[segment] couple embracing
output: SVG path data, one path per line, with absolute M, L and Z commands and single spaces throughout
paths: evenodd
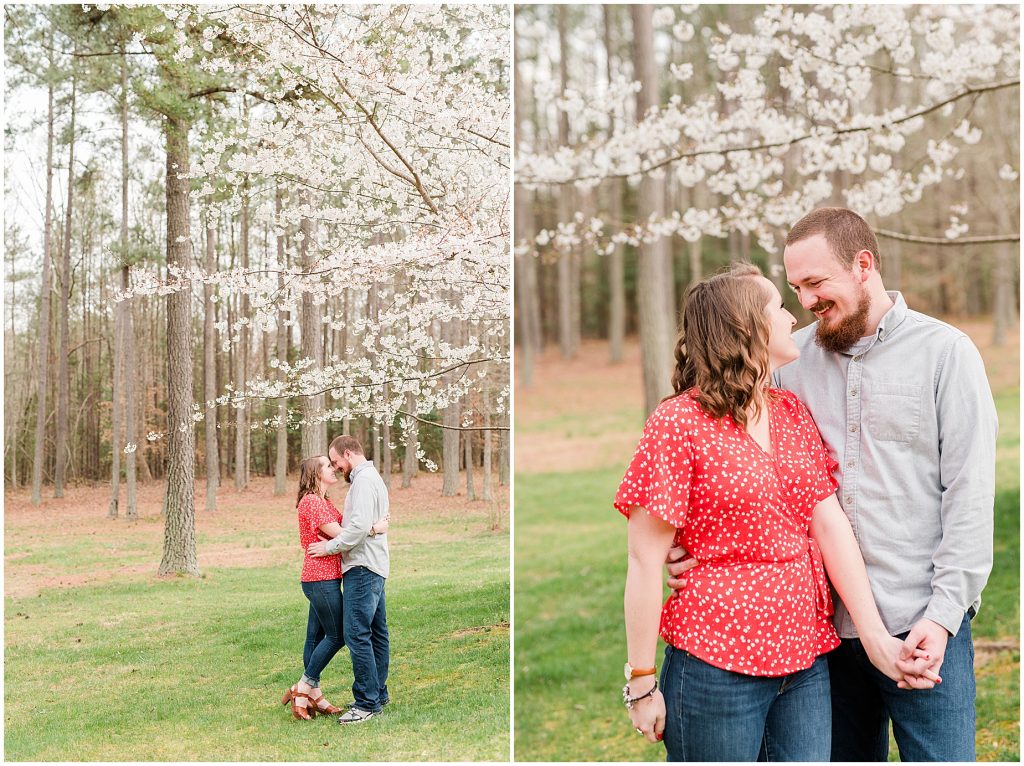
M 788 282 L 818 322 L 798 333 L 776 287 L 752 266 L 740 266 L 695 285 L 687 297 L 672 394 L 651 415 L 614 502 L 628 520 L 628 564 L 625 598 L 627 650 L 625 701 L 634 729 L 651 741 L 663 740 L 670 761 L 886 761 L 889 720 L 903 761 L 972 761 L 975 756 L 975 685 L 970 622 L 991 569 L 996 421 L 994 403 L 979 353 L 964 332 L 908 308 L 902 294 L 883 289 L 877 240 L 863 218 L 844 208 L 821 208 L 800 219 L 787 236 L 783 258 Z M 661 605 L 662 566 L 668 558 L 673 594 Z M 659 680 L 654 656 L 659 632 L 667 645 Z
M 301 579 L 303 592 L 309 601 L 307 633 L 303 654 L 304 671 L 301 679 L 286 692 L 281 703 L 291 703 L 293 717 L 307 721 L 316 715 L 341 715 L 338 724 L 361 723 L 378 714 L 389 701 L 388 689 L 389 649 L 384 587 L 391 568 L 386 534 L 389 524 L 389 499 L 385 483 L 355 438 L 345 435 L 334 438 L 327 456 L 313 456 L 301 462 L 297 505 L 300 543 L 305 551 Z M 342 646 L 348 645 L 354 676 L 352 688 L 354 699 L 345 710 L 329 703 L 320 688 L 320 674 Z M 341 514 L 327 496 L 328 489 L 338 481 L 337 471 L 351 484 Z

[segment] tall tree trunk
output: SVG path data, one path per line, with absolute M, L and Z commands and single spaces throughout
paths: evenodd
M 36 506 L 42 503 L 41 491 L 43 474 L 48 376 L 49 370 L 50 306 L 52 297 L 51 274 L 53 159 L 54 137 L 54 85 L 50 77 L 48 87 L 46 191 L 44 222 L 43 260 L 40 291 L 39 334 L 36 364 L 36 416 L 33 461 L 31 502 Z M 53 56 L 51 51 L 50 64 L 52 68 Z
M 482 499 L 486 501 L 493 501 L 492 468 L 492 432 L 488 430 L 482 431 L 483 444 L 482 449 L 483 457 Z M 483 393 L 483 403 L 482 407 L 483 415 L 483 426 L 486 430 L 491 427 L 490 393 L 486 388 Z
M 248 485 L 248 445 L 249 439 L 248 416 L 248 403 L 246 399 L 235 409 L 235 467 L 234 482 L 236 490 L 245 489 Z M 239 344 L 236 352 L 235 391 L 247 392 L 249 340 L 249 329 L 246 321 L 239 321 Z M 240 238 L 241 268 L 246 272 L 249 267 L 249 214 L 248 183 L 244 189 L 241 209 Z M 239 298 L 239 320 L 247 320 L 249 313 L 249 297 L 244 291 Z
M 639 253 L 637 275 L 637 308 L 643 371 L 645 412 L 649 414 L 671 390 L 670 384 L 673 359 L 674 310 L 668 299 L 670 287 L 673 283 L 668 242 L 663 236 L 642 244 Z M 634 35 L 634 67 L 642 88 L 637 95 L 637 118 L 642 119 L 649 109 L 658 103 L 658 80 L 653 41 L 652 6 L 648 5 L 630 5 Z M 664 181 L 646 173 L 641 180 L 637 216 L 638 220 L 645 220 L 651 215 L 661 216 L 664 212 Z
M 408 418 L 410 422 L 405 434 L 405 456 L 403 462 L 403 471 L 402 488 L 407 488 L 411 486 L 413 478 L 418 474 L 418 460 L 417 456 L 418 444 L 418 421 Z M 411 414 L 415 414 L 415 397 L 412 391 L 406 391 L 405 410 Z
M 301 431 L 302 457 L 306 458 L 314 455 L 327 454 L 326 436 L 326 422 L 311 422 L 323 416 L 324 394 L 303 397 L 303 422 Z M 323 364 L 321 335 L 322 329 L 321 319 L 314 306 L 312 294 L 308 291 L 303 293 L 301 307 L 301 350 L 303 357 L 312 360 L 312 370 L 321 368 Z M 299 249 L 301 267 L 303 272 L 308 273 L 313 270 L 313 258 L 312 249 L 314 233 L 313 222 L 307 217 L 303 217 L 300 224 L 301 239 Z M 300 206 L 304 207 L 310 206 L 310 197 L 308 191 L 302 191 L 300 195 Z
M 181 573 L 199 575 L 195 534 L 194 431 L 192 413 L 193 370 L 191 314 L 191 289 L 182 289 L 167 297 L 168 419 L 168 466 L 165 502 L 166 515 L 163 556 L 158 574 Z M 190 266 L 189 168 L 188 121 L 179 118 L 165 117 L 166 159 L 167 265 L 185 270 Z
M 626 321 L 625 272 L 624 263 L 624 244 L 615 244 L 608 261 L 608 273 L 610 300 L 609 325 L 608 329 L 610 361 L 614 364 L 622 362 L 624 355 L 624 344 Z M 606 75 L 609 85 L 614 81 L 613 56 L 613 14 L 615 10 L 611 5 L 603 5 L 604 41 L 606 56 Z M 621 179 L 611 179 L 607 182 L 608 190 L 608 212 L 613 226 L 621 226 L 623 185 Z M 609 136 L 614 136 L 615 130 L 614 116 L 609 114 Z
M 559 343 L 562 356 L 567 359 L 574 357 L 577 351 L 574 333 L 576 300 L 573 293 L 578 287 L 574 278 L 576 252 L 560 253 L 557 267 L 558 285 L 558 311 Z M 556 5 L 557 24 L 559 44 L 559 65 L 561 92 L 563 97 L 568 87 L 567 5 Z M 556 187 L 558 221 L 571 221 L 573 214 L 573 187 L 569 185 Z M 566 148 L 569 144 L 569 122 L 567 113 L 560 110 L 558 122 L 558 146 Z
M 282 495 L 286 493 L 288 435 L 287 430 L 288 404 L 286 398 L 281 398 L 277 406 L 278 425 L 276 430 L 275 477 L 274 495 Z M 277 320 L 277 357 L 282 362 L 288 362 L 288 351 L 289 329 L 287 325 L 288 312 L 279 309 Z M 287 268 L 284 231 L 280 228 L 276 237 L 277 265 L 282 271 Z M 277 217 L 275 225 L 281 227 L 280 217 L 283 205 L 283 193 L 279 184 L 275 190 L 275 213 Z M 278 286 L 283 292 L 284 284 L 284 275 L 279 273 Z M 278 378 L 283 381 L 286 377 L 283 368 L 278 367 Z
M 125 329 L 125 317 L 129 310 L 128 302 L 122 300 L 114 308 L 114 376 L 112 389 L 111 494 L 108 517 L 117 519 L 120 490 L 120 459 L 124 445 L 121 439 L 121 423 L 122 411 L 127 418 L 127 411 L 122 409 L 123 388 L 127 377 L 124 364 Z M 120 259 L 123 269 L 129 264 L 128 242 L 128 157 L 129 149 L 128 126 L 128 81 L 126 57 L 122 49 L 120 60 L 121 87 L 120 93 L 121 149 L 121 216 L 119 232 Z
M 507 406 L 501 418 L 502 424 L 505 428 L 500 432 L 499 453 L 498 470 L 499 468 L 499 484 L 502 486 L 508 486 L 510 482 L 511 438 L 511 432 L 508 427 L 511 424 Z
M 54 497 L 63 498 L 67 470 L 70 393 L 69 366 L 69 328 L 72 236 L 74 163 L 77 83 L 72 75 L 71 107 L 69 143 L 68 182 L 62 262 L 60 273 L 61 290 L 58 359 L 58 393 L 57 402 L 55 487 Z
M 474 475 L 474 462 L 473 431 L 466 431 L 464 437 L 464 457 L 466 473 L 466 479 L 467 499 L 473 501 L 477 500 Z
M 537 341 L 539 319 L 537 315 L 536 266 L 533 254 L 515 255 L 515 291 L 516 309 L 515 316 L 519 321 L 517 336 L 519 347 L 517 366 L 521 385 L 528 387 L 532 384 L 535 356 L 540 350 Z M 514 231 L 517 244 L 533 238 L 535 227 L 533 212 L 533 192 L 516 185 L 514 199 Z M 520 71 L 521 56 L 516 55 L 514 68 L 515 84 L 515 125 L 514 136 L 515 148 L 518 153 L 525 119 L 525 100 L 522 96 L 525 90 Z M 515 44 L 518 45 L 518 36 L 514 36 Z
M 126 454 L 125 461 L 126 500 L 127 506 L 126 515 L 129 520 L 137 519 L 137 446 L 139 441 L 137 423 L 136 392 L 135 374 L 129 374 L 136 369 L 135 333 L 133 312 L 131 304 L 126 304 L 124 318 L 125 383 L 125 439 L 127 444 L 132 445 Z M 122 289 L 126 291 L 130 285 L 128 265 L 122 267 L 121 273 Z
M 217 511 L 217 492 L 220 480 L 217 423 L 217 408 L 214 402 L 217 397 L 216 372 L 216 342 L 214 285 L 206 281 L 203 286 L 204 311 L 204 399 L 206 403 L 204 421 L 204 441 L 206 484 L 205 511 Z M 216 228 L 208 210 L 205 240 L 205 272 L 210 273 L 217 271 L 216 236 Z
M 460 482 L 459 473 L 459 464 L 460 460 L 459 445 L 461 418 L 461 408 L 458 400 L 449 403 L 443 414 L 442 453 L 443 475 L 442 496 L 455 496 L 458 492 Z M 461 333 L 460 320 L 453 319 L 448 321 L 445 330 L 445 335 L 451 345 L 458 345 Z M 449 383 L 453 381 L 456 373 L 448 373 L 447 377 Z

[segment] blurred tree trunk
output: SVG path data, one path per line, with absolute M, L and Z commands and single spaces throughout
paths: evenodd
M 324 405 L 324 394 L 303 397 L 303 422 L 301 431 L 302 451 L 303 458 L 327 453 L 326 434 L 326 424 L 322 422 L 312 423 L 313 419 L 321 417 Z M 321 319 L 314 306 L 312 293 L 303 292 L 301 307 L 301 352 L 304 357 L 313 361 L 311 369 L 316 370 L 322 368 L 323 364 L 321 334 Z M 300 225 L 301 240 L 299 246 L 301 269 L 305 274 L 313 270 L 312 246 L 314 233 L 313 222 L 307 217 L 302 217 Z M 306 209 L 311 203 L 309 192 L 304 189 L 300 194 L 300 206 Z
M 35 422 L 31 501 L 34 506 L 42 503 L 41 492 L 45 454 L 44 449 L 45 444 L 47 391 L 49 375 L 50 308 L 52 296 L 51 274 L 53 160 L 54 138 L 54 87 L 52 78 L 48 78 L 46 196 L 45 200 L 43 259 L 40 289 L 40 303 L 36 365 L 36 418 Z M 52 68 L 54 55 L 50 52 L 49 63 Z M 52 52 L 52 33 L 49 44 Z
M 410 422 L 405 435 L 405 455 L 403 463 L 403 471 L 402 488 L 407 488 L 411 486 L 412 480 L 418 473 L 418 460 L 417 456 L 418 444 L 418 422 L 410 417 Z M 406 391 L 405 410 L 411 414 L 415 414 L 415 395 L 410 391 Z
M 667 286 L 672 286 L 671 260 L 667 239 L 660 237 L 653 241 L 642 243 L 639 251 L 637 275 L 637 308 L 643 371 L 645 412 L 649 414 L 665 396 L 671 393 L 671 373 L 673 366 L 674 309 L 669 303 Z M 652 15 L 652 5 L 635 5 L 630 7 L 634 36 L 634 68 L 641 85 L 637 98 L 637 116 L 640 121 L 648 110 L 659 102 L 657 66 L 654 55 Z M 639 192 L 637 220 L 646 220 L 651 214 L 661 216 L 664 212 L 664 181 L 646 173 L 642 179 Z
M 466 472 L 466 477 L 467 499 L 473 501 L 477 500 L 477 496 L 475 487 L 474 466 L 473 431 L 466 431 L 463 440 L 464 448 L 464 457 Z
M 168 465 L 165 510 L 166 514 L 163 556 L 158 574 L 181 573 L 199 575 L 196 551 L 195 527 L 194 434 L 192 411 L 193 373 L 191 311 L 191 289 L 182 289 L 167 296 L 168 420 Z M 167 116 L 165 120 L 166 159 L 167 265 L 185 270 L 190 267 L 189 169 L 188 120 Z
M 610 361 L 614 364 L 622 362 L 624 355 L 624 343 L 626 320 L 624 245 L 617 242 L 608 259 L 608 274 L 610 301 L 610 308 L 608 329 Z M 609 86 L 613 81 L 614 76 L 613 61 L 613 13 L 617 11 L 613 6 L 603 5 L 603 21 L 604 43 L 606 54 L 606 75 Z M 621 179 L 607 179 L 606 184 L 608 199 L 608 213 L 612 227 L 620 227 L 622 218 L 622 195 L 623 187 Z M 614 136 L 615 130 L 614 116 L 609 114 L 609 137 Z
M 234 484 L 237 491 L 247 488 L 249 465 L 248 457 L 249 439 L 248 416 L 248 403 L 246 399 L 235 410 L 235 461 Z M 238 346 L 235 356 L 235 392 L 247 392 L 248 360 L 250 337 L 248 324 L 239 321 Z M 249 270 L 249 213 L 248 180 L 243 187 L 240 220 L 240 245 L 241 267 L 244 272 Z M 239 319 L 247 319 L 249 315 L 249 296 L 243 292 L 239 298 Z
M 204 310 L 204 398 L 206 402 L 204 425 L 206 477 L 207 478 L 205 508 L 208 512 L 217 510 L 217 493 L 220 478 L 218 437 L 217 430 L 217 406 L 213 403 L 217 397 L 216 372 L 216 342 L 214 286 L 208 282 L 203 284 Z M 216 228 L 208 210 L 205 243 L 205 269 L 208 274 L 217 271 L 216 237 Z
M 69 372 L 69 330 L 72 230 L 74 189 L 74 169 L 77 87 L 76 77 L 72 74 L 70 113 L 68 181 L 62 261 L 60 272 L 61 289 L 58 358 L 58 384 L 56 436 L 56 464 L 54 478 L 55 489 L 54 497 L 63 498 L 67 470 L 70 385 Z
M 572 358 L 577 354 L 576 327 L 579 321 L 576 310 L 579 298 L 573 294 L 579 290 L 578 277 L 577 255 L 575 248 L 571 251 L 560 254 L 557 265 L 558 289 L 559 344 L 563 358 Z M 564 97 L 568 84 L 567 5 L 556 5 L 557 24 L 559 44 L 559 65 L 561 92 Z M 569 184 L 556 188 L 558 219 L 562 223 L 572 220 L 574 205 L 573 187 Z M 558 121 L 558 146 L 569 146 L 569 123 L 567 114 L 560 110 Z
M 492 476 L 492 433 L 489 429 L 482 432 L 483 443 L 482 448 L 482 471 L 483 475 L 482 484 L 482 498 L 485 502 L 494 500 Z M 482 410 L 483 414 L 483 426 L 486 430 L 491 428 L 490 393 L 488 389 L 484 389 L 482 394 L 483 398 Z
M 540 320 L 537 305 L 538 298 L 535 257 L 529 253 L 515 256 L 515 292 L 516 306 L 515 317 L 520 322 L 517 337 L 519 344 L 518 367 L 521 384 L 526 388 L 532 384 L 535 356 L 540 351 L 538 338 Z M 532 238 L 535 230 L 533 211 L 533 192 L 516 185 L 514 204 L 514 227 L 516 244 Z M 514 67 L 515 85 L 515 120 L 514 141 L 517 152 L 520 145 L 520 139 L 525 121 L 525 91 L 520 71 L 521 59 L 517 54 Z M 517 45 L 519 39 L 514 36 Z
M 277 409 L 278 424 L 276 429 L 275 476 L 274 495 L 284 495 L 286 491 L 288 437 L 287 429 L 288 403 L 286 397 L 278 400 Z M 289 333 L 287 324 L 288 312 L 279 309 L 277 319 L 277 357 L 282 364 L 288 362 L 288 345 Z M 276 248 L 278 268 L 282 270 L 288 268 L 283 227 L 276 236 Z M 275 202 L 276 226 L 281 227 L 280 217 L 283 205 L 283 194 L 279 184 L 275 190 Z M 286 376 L 283 368 L 279 366 L 277 374 L 279 380 L 284 381 Z M 283 291 L 284 285 L 284 276 L 279 272 L 278 281 L 279 289 Z
M 459 444 L 460 433 L 458 429 L 461 425 L 461 410 L 459 401 L 454 401 L 449 403 L 443 414 L 442 452 L 443 474 L 442 496 L 452 496 L 457 495 L 460 483 L 459 474 Z M 460 320 L 453 319 L 446 322 L 445 334 L 450 344 L 457 347 L 461 334 Z M 459 371 L 455 371 L 447 374 L 446 378 L 448 383 L 454 382 Z

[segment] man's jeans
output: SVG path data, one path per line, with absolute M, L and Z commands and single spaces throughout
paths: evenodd
M 829 667 L 824 657 L 819 657 L 810 668 L 782 677 L 749 676 L 717 668 L 684 651 L 668 645 L 661 675 L 661 684 L 666 704 L 666 725 L 664 739 L 669 761 L 825 761 L 830 753 Z
M 354 680 L 352 688 L 356 708 L 377 713 L 388 700 L 387 680 L 389 663 L 389 644 L 386 620 L 384 578 L 363 566 L 356 566 L 344 572 L 344 636 L 352 661 Z
M 307 632 L 303 655 L 305 681 L 315 686 L 319 684 L 320 676 L 323 670 L 344 644 L 343 635 L 343 603 L 340 579 L 332 579 L 324 581 L 301 582 L 302 589 L 310 603 L 307 622 Z
M 891 680 L 871 665 L 860 641 L 856 639 L 844 639 L 841 647 L 828 655 L 832 683 L 833 727 L 832 761 L 886 761 L 888 756 L 888 722 L 892 719 L 894 735 L 902 761 L 975 761 L 975 679 L 973 670 L 974 652 L 969 619 L 966 615 L 956 636 L 949 638 L 939 673 L 943 682 L 928 690 L 902 690 Z

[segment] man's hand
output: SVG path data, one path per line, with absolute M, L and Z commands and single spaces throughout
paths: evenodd
M 319 540 L 308 545 L 307 552 L 311 557 L 318 558 L 333 555 L 327 552 L 327 542 Z
M 922 617 L 912 628 L 903 644 L 896 665 L 903 672 L 907 674 L 913 674 L 915 665 L 915 657 L 919 657 L 922 653 L 928 658 L 929 664 L 928 669 L 938 676 L 944 658 L 944 654 L 949 634 L 945 628 L 931 620 Z M 912 688 L 906 685 L 900 681 L 899 688 Z
M 388 532 L 390 523 L 390 515 L 388 515 L 376 522 L 371 528 L 374 535 L 383 535 Z
M 681 576 L 686 572 L 701 563 L 689 554 L 686 549 L 680 546 L 674 546 L 669 549 L 668 555 L 666 560 L 669 577 L 667 581 L 668 587 L 675 590 L 685 587 L 687 580 Z

